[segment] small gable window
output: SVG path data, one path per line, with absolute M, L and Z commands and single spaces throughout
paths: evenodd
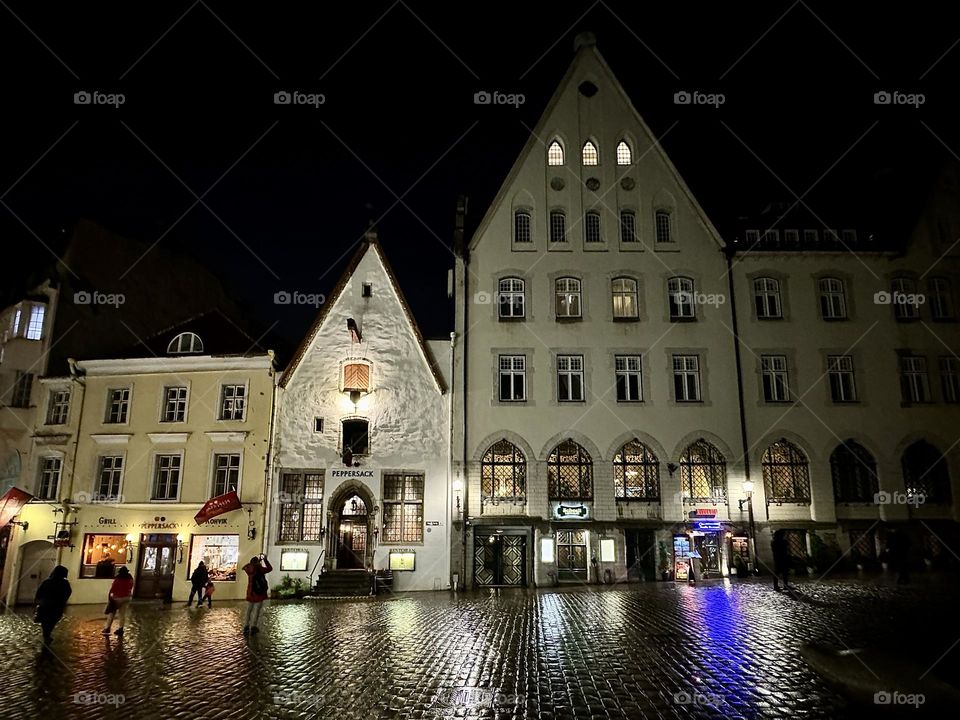
M 202 353 L 204 350 L 204 345 L 201 339 L 197 334 L 190 332 L 185 332 L 176 336 L 168 345 L 167 352 L 171 354 L 181 354 Z

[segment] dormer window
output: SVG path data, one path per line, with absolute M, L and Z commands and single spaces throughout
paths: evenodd
M 197 334 L 190 332 L 185 332 L 176 336 L 169 344 L 167 350 L 168 354 L 192 354 L 201 353 L 205 350 L 202 340 Z

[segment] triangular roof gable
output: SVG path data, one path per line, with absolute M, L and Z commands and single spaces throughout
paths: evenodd
M 390 284 L 396 298 L 402 309 L 410 330 L 415 337 L 423 360 L 430 371 L 440 393 L 444 393 L 446 389 L 442 375 L 435 359 L 425 342 L 395 275 L 374 235 L 368 234 L 357 249 L 331 293 L 324 303 L 281 377 L 280 386 L 285 388 L 319 334 L 332 308 L 337 304 L 359 265 L 368 252 L 373 252 Z
M 654 152 L 663 162 L 709 234 L 714 238 L 720 248 L 724 248 L 725 244 L 719 232 L 707 215 L 651 130 L 637 110 L 632 101 L 594 44 L 580 48 L 574 59 L 550 100 L 494 199 L 483 216 L 469 244 L 470 250 L 474 249 L 498 210 L 505 200 L 527 158 L 541 142 L 543 136 L 548 127 L 547 122 L 552 116 L 561 98 L 571 85 L 588 56 L 596 62 L 600 70 L 625 103 L 643 132 L 650 138 Z

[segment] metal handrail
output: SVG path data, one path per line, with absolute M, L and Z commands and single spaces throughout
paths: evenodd
M 310 588 L 314 588 L 314 583 L 313 581 L 317 567 L 323 558 L 326 548 L 322 548 L 317 560 L 308 578 L 310 582 L 309 583 Z

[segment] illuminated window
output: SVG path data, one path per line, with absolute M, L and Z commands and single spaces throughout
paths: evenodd
M 650 448 L 635 438 L 623 445 L 614 457 L 613 463 L 616 498 L 624 500 L 640 500 L 655 501 L 660 499 L 660 463 Z
M 632 152 L 628 143 L 623 139 L 617 146 L 616 150 L 617 164 L 623 166 L 632 164 Z
M 323 523 L 323 473 L 299 472 L 283 473 L 281 487 L 276 498 L 279 508 L 279 525 L 278 542 L 320 542 Z
M 178 354 L 201 353 L 204 349 L 203 343 L 199 336 L 191 332 L 185 332 L 176 336 L 168 345 L 167 352 L 171 354 Z
M 504 438 L 490 446 L 481 459 L 481 493 L 484 500 L 525 500 L 526 460 L 521 450 Z
M 231 582 L 236 580 L 239 561 L 239 535 L 193 535 L 188 568 L 192 571 L 202 561 L 206 565 L 209 581 L 214 582 Z
M 565 277 L 556 280 L 555 285 L 556 314 L 557 318 L 577 318 L 581 317 L 581 281 L 575 278 Z
M 423 514 L 424 480 L 423 475 L 402 474 L 384 475 L 384 523 L 382 541 L 388 543 L 423 542 Z
M 26 338 L 30 340 L 41 340 L 43 333 L 43 324 L 45 313 L 45 306 L 38 304 L 31 305 L 29 321 L 26 330 Z
M 582 151 L 582 164 L 585 166 L 595 166 L 599 164 L 599 156 L 597 146 L 591 141 L 587 141 L 584 145 Z
M 83 544 L 82 557 L 81 578 L 114 578 L 117 568 L 127 565 L 127 549 L 128 543 L 124 534 L 85 534 Z
M 809 465 L 806 456 L 798 447 L 786 440 L 782 439 L 771 444 L 764 452 L 761 462 L 766 494 L 768 502 L 810 503 Z
M 613 278 L 611 289 L 612 290 L 613 317 L 620 319 L 638 317 L 638 298 L 637 281 L 631 278 Z
M 686 501 L 710 502 L 725 501 L 727 492 L 727 478 L 726 463 L 723 455 L 716 447 L 701 438 L 688 446 L 680 457 L 680 470 L 681 490 Z
M 567 439 L 554 448 L 548 458 L 548 476 L 549 496 L 551 500 L 592 500 L 592 459 L 585 449 L 571 439 Z
M 559 141 L 555 140 L 549 145 L 547 153 L 548 165 L 551 166 L 560 166 L 564 164 L 564 151 Z

